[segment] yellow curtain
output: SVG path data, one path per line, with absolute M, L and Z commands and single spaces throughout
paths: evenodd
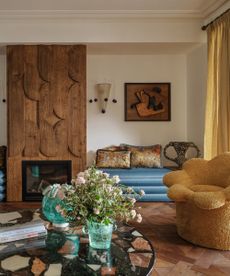
M 204 159 L 210 159 L 217 155 L 230 150 L 230 11 L 229 11 L 207 27 L 208 42 L 208 69 L 207 88 L 206 103 L 205 124 L 204 147 Z

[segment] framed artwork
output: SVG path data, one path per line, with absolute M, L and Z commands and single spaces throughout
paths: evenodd
M 171 121 L 170 95 L 171 89 L 170 83 L 125 83 L 125 121 Z

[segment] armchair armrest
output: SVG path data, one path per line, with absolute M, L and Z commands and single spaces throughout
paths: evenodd
M 194 192 L 188 188 L 183 185 L 179 184 L 174 184 L 169 188 L 168 193 L 167 192 L 169 198 L 171 198 L 171 199 L 179 202 L 186 201 L 193 197 Z
M 192 185 L 192 180 L 189 175 L 188 175 L 186 171 L 182 170 L 177 170 L 179 171 L 168 172 L 170 173 L 165 174 L 163 178 L 163 182 L 166 186 L 170 187 L 174 185 L 175 184 L 179 184 L 183 186 L 188 187 Z

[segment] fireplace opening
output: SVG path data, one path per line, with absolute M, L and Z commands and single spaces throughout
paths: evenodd
M 22 161 L 22 197 L 23 201 L 41 201 L 42 199 L 41 187 L 45 188 L 45 187 L 55 183 L 62 184 L 71 182 L 72 175 L 71 164 L 71 160 L 65 160 L 59 161 L 49 160 L 41 161 L 31 160 L 29 161 Z

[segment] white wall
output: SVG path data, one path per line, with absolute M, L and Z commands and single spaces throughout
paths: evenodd
M 187 56 L 187 111 L 188 115 L 187 120 L 187 129 L 188 139 L 196 144 L 200 148 L 202 155 L 203 153 L 204 127 L 205 111 L 205 100 L 206 90 L 207 68 L 207 52 L 206 45 L 201 45 L 190 52 Z
M 89 163 L 94 159 L 96 149 L 112 144 L 127 143 L 141 145 L 149 145 L 157 143 L 161 143 L 163 146 L 170 141 L 192 141 L 197 144 L 203 153 L 204 110 L 205 106 L 206 80 L 206 46 L 204 45 L 194 49 L 187 55 L 111 55 L 88 55 L 87 61 L 88 99 L 96 97 L 95 84 L 107 81 L 112 83 L 111 95 L 106 115 L 100 112 L 98 103 L 87 104 L 87 129 L 88 159 Z M 124 122 L 124 82 L 171 82 L 171 122 Z M 5 55 L 0 54 L 0 145 L 7 144 L 6 117 L 6 104 L 2 102 L 2 98 L 6 98 L 6 64 Z M 110 102 L 114 97 L 118 100 L 117 104 Z
M 186 55 L 89 55 L 87 63 L 88 95 L 88 99 L 96 97 L 95 88 L 95 84 L 101 82 L 107 81 L 112 83 L 112 93 L 106 114 L 100 113 L 98 102 L 86 105 L 88 109 L 87 114 L 88 118 L 87 122 L 88 134 L 87 132 L 88 156 L 89 163 L 94 157 L 94 152 L 99 148 L 114 144 L 127 143 L 139 145 L 150 145 L 158 143 L 164 145 L 171 141 L 187 141 L 187 94 Z M 171 122 L 124 122 L 124 82 L 171 82 Z M 111 102 L 114 96 L 118 101 L 117 105 Z
M 6 145 L 7 143 L 7 129 L 6 131 L 7 125 L 7 121 L 6 117 L 7 109 L 7 104 L 2 102 L 3 99 L 6 99 L 6 57 L 4 54 L 0 54 L 0 145 Z

